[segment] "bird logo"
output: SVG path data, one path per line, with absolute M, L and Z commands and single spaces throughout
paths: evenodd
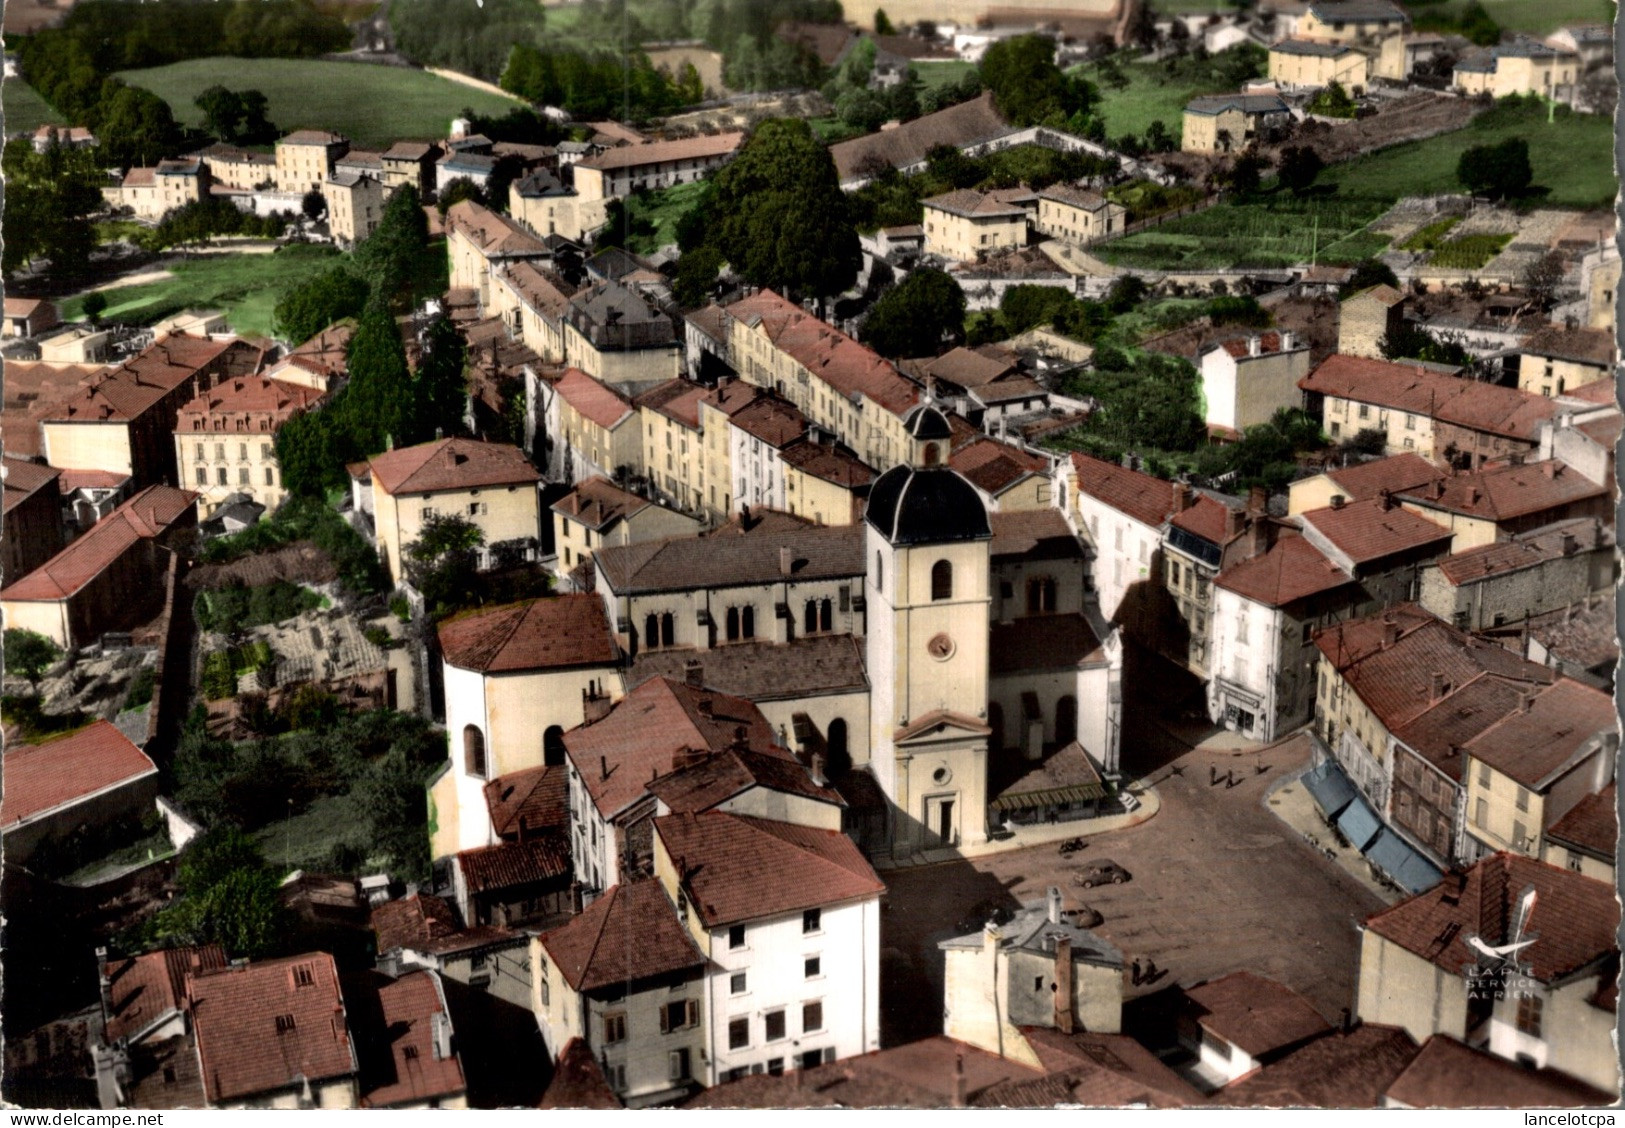
M 1522 971 L 1518 955 L 1537 941 L 1539 936 L 1528 934 L 1527 929 L 1537 904 L 1537 892 L 1532 885 L 1525 888 L 1519 896 L 1515 915 L 1505 943 L 1491 944 L 1478 935 L 1469 935 L 1464 942 L 1481 957 L 1480 964 L 1496 970 L 1517 972 Z

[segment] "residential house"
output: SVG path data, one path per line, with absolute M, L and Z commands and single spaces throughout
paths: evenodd
M 261 367 L 263 351 L 245 341 L 167 335 L 135 356 L 94 376 L 48 412 L 41 422 L 42 453 L 49 464 L 65 470 L 101 470 L 130 476 L 136 488 L 162 483 L 177 484 L 177 470 L 173 442 L 181 408 L 222 381 L 248 376 Z
M 1291 108 L 1276 94 L 1221 94 L 1195 97 L 1184 107 L 1181 147 L 1183 151 L 1220 153 L 1239 152 L 1256 143 L 1266 143 L 1292 121 Z
M 633 396 L 676 377 L 680 374 L 683 343 L 670 316 L 650 303 L 641 293 L 615 282 L 601 282 L 586 287 L 569 297 L 569 310 L 563 320 L 564 363 L 578 368 L 594 379 Z
M 1411 79 L 1419 67 L 1449 56 L 1450 47 L 1447 39 L 1442 35 L 1427 33 L 1396 33 L 1383 37 L 1370 76 L 1396 83 L 1405 83 Z
M 337 245 L 349 250 L 368 238 L 382 220 L 387 192 L 378 176 L 339 168 L 324 182 L 321 191 L 327 203 L 329 229 Z
M 56 365 L 102 364 L 108 358 L 110 333 L 106 328 L 100 329 L 81 323 L 57 327 L 36 341 L 42 363 Z
M 1419 602 L 1433 614 L 1461 628 L 1474 631 L 1489 630 L 1585 603 L 1594 593 L 1611 587 L 1616 579 L 1615 548 L 1613 533 L 1594 516 L 1559 522 L 1504 540 L 1467 549 L 1436 561 L 1422 571 Z
M 154 167 L 130 168 L 117 186 L 102 188 L 102 196 L 111 209 L 128 208 L 136 218 L 156 222 L 171 210 L 202 201 L 209 196 L 211 179 L 208 166 L 201 160 L 194 158 L 160 160 Z
M 461 928 L 450 906 L 442 898 L 425 894 L 414 894 L 405 898 L 385 902 L 373 908 L 371 920 L 380 969 L 393 976 L 417 970 L 431 970 L 443 978 L 520 1007 L 529 1007 L 532 989 L 527 934 L 490 924 Z
M 1527 338 L 1519 348 L 1516 360 L 1518 387 L 1522 390 L 1560 396 L 1570 390 L 1613 377 L 1616 352 L 1612 328 L 1572 328 L 1547 326 Z
M 1384 1093 L 1382 1107 L 1425 1109 L 1501 1107 L 1551 1108 L 1608 1106 L 1615 1102 L 1615 1096 L 1554 1069 L 1541 1069 L 1511 1062 L 1442 1034 L 1433 1034 Z
M 973 261 L 1003 249 L 1025 246 L 1027 241 L 1027 210 L 1019 205 L 1005 200 L 1002 192 L 980 192 L 973 189 L 957 189 L 923 200 L 925 236 L 925 253 L 960 261 Z
M 816 432 L 799 442 L 793 443 L 777 452 L 784 477 L 785 502 L 789 512 L 818 524 L 851 525 L 860 521 L 865 501 L 876 473 L 849 448 L 833 440 L 826 441 Z
M 1120 1031 L 1125 958 L 1113 944 L 1088 928 L 1077 925 L 1064 908 L 1060 888 L 1050 886 L 1045 900 L 1026 904 L 1003 924 L 990 921 L 979 931 L 938 942 L 944 954 L 944 1033 L 949 1037 L 1007 1057 L 1020 1064 L 1042 1069 L 1042 1060 L 1023 1035 L 1025 1028 L 1050 1028 L 1064 1036 L 1076 1033 L 1116 1034 Z
M 714 388 L 704 393 L 696 402 L 697 433 L 694 438 L 701 456 L 698 460 L 701 481 L 704 485 L 703 505 L 708 520 L 713 523 L 726 522 L 739 512 L 740 504 L 734 493 L 735 486 L 732 461 L 733 444 L 727 420 L 732 414 L 744 410 L 763 396 L 771 394 L 771 389 L 731 376 L 722 376 Z
M 480 309 L 484 310 L 493 304 L 492 276 L 500 266 L 520 261 L 550 258 L 550 252 L 542 240 L 513 220 L 485 208 L 471 200 L 463 200 L 451 205 L 444 218 L 450 264 L 449 284 L 452 289 L 465 288 L 475 291 Z
M 1249 525 L 1262 517 L 1255 504 L 1252 512 L 1207 495 L 1196 496 L 1185 483 L 1175 483 L 1176 501 L 1162 544 L 1166 573 L 1164 584 L 1183 630 L 1176 627 L 1161 641 L 1164 654 L 1201 677 L 1208 678 L 1214 598 L 1212 584 L 1222 570 L 1242 560 L 1250 547 Z
M 1618 245 L 1611 241 L 1604 241 L 1601 246 L 1592 249 L 1581 255 L 1581 278 L 1580 293 L 1585 303 L 1584 326 L 1595 329 L 1610 329 L 1614 324 L 1617 292 L 1621 274 L 1621 260 Z
M 6 789 L 0 800 L 0 834 L 7 857 L 20 866 L 45 844 L 62 845 L 79 835 L 137 821 L 152 810 L 158 791 L 157 769 L 152 760 L 108 721 L 99 720 L 73 732 L 35 744 L 11 742 L 3 755 Z
M 569 918 L 577 909 L 569 836 L 563 821 L 556 827 L 547 827 L 530 838 L 528 829 L 519 839 L 460 851 L 451 860 L 452 891 L 461 918 L 472 927 L 491 926 L 513 929 L 547 927 Z
M 499 159 L 494 153 L 471 148 L 462 148 L 454 141 L 448 151 L 435 162 L 435 190 L 444 193 L 455 181 L 466 180 L 478 189 L 484 190 L 497 170 Z
M 539 496 L 536 485 L 541 476 L 516 447 L 459 438 L 449 438 L 374 455 L 366 464 L 366 483 L 356 478 L 355 489 L 370 494 L 370 505 L 356 504 L 373 514 L 376 542 L 392 580 L 399 584 L 405 577 L 404 553 L 419 538 L 428 520 L 436 515 L 463 517 L 483 534 L 482 556 L 488 564 L 502 561 L 512 554 L 533 558 L 542 534 Z
M 1600 791 L 1586 796 L 1559 819 L 1546 828 L 1543 838 L 1541 860 L 1613 885 L 1616 872 L 1616 850 L 1619 834 L 1616 782 L 1611 782 Z
M 1162 564 L 1159 554 L 1166 522 L 1188 501 L 1188 490 L 1182 492 L 1177 485 L 1079 452 L 1059 467 L 1057 486 L 1063 503 L 1062 510 L 1091 548 L 1094 588 L 1098 593 L 1100 612 L 1110 620 L 1125 625 L 1130 633 L 1149 634 L 1151 627 L 1151 599 L 1160 579 Z
M 1567 101 L 1573 98 L 1575 84 L 1583 72 L 1580 55 L 1523 35 L 1515 35 L 1513 39 L 1459 59 L 1453 71 L 1453 85 L 1466 95 L 1488 95 L 1493 98 L 1530 94 Z
M 346 986 L 345 999 L 351 1013 L 360 1071 L 360 1107 L 404 1110 L 468 1108 L 468 1086 L 442 981 L 436 972 L 424 970 L 392 978 L 375 974 L 353 978 Z
M 1291 90 L 1318 90 L 1337 82 L 1352 93 L 1363 89 L 1368 84 L 1371 62 L 1369 56 L 1344 42 L 1289 38 L 1269 46 L 1267 78 Z
M 152 486 L 135 494 L 40 566 L 0 588 L 0 605 L 7 627 L 34 630 L 66 649 L 88 645 L 107 631 L 128 630 L 157 615 L 165 587 L 164 577 L 175 543 L 197 524 L 196 495 L 166 486 Z
M 1339 309 L 1337 353 L 1344 356 L 1383 360 L 1382 344 L 1385 338 L 1394 339 L 1404 327 L 1403 315 L 1406 298 L 1403 292 L 1393 287 L 1381 284 L 1353 294 L 1341 301 Z
M 622 199 L 638 191 L 655 190 L 693 182 L 732 159 L 744 141 L 745 135 L 739 131 L 667 141 L 659 141 L 616 147 L 576 162 L 571 168 L 575 189 L 583 202 Z
M 839 831 L 714 810 L 664 815 L 653 822 L 654 871 L 707 963 L 705 979 L 706 1045 L 699 1063 L 707 1086 L 738 1079 L 761 1067 L 768 1073 L 804 1069 L 879 1049 L 880 899 L 886 888 L 853 842 Z
M 348 319 L 329 326 L 310 339 L 296 346 L 263 371 L 265 377 L 282 383 L 306 386 L 324 392 L 336 390 L 336 386 L 347 379 L 347 352 L 349 342 L 355 331 L 355 323 Z
M 584 200 L 575 187 L 563 184 L 552 172 L 542 169 L 515 180 L 509 186 L 508 210 L 510 215 L 539 236 L 558 235 L 573 241 L 585 241 L 606 223 L 609 199 Z
M 1405 452 L 1333 469 L 1295 480 L 1289 486 L 1288 515 L 1297 515 L 1309 510 L 1329 507 L 1340 496 L 1344 502 L 1368 500 L 1379 497 L 1385 492 L 1394 495 L 1422 489 L 1447 476 L 1445 471 L 1414 452 Z
M 275 147 L 275 177 L 277 191 L 285 193 L 303 194 L 321 191 L 324 183 L 332 176 L 336 161 L 349 151 L 349 141 L 336 133 L 309 129 L 295 131 L 280 138 Z
M 1198 362 L 1202 380 L 1202 392 L 1209 429 L 1220 428 L 1225 434 L 1238 435 L 1249 427 L 1269 422 L 1278 410 L 1297 406 L 1301 402 L 1300 381 L 1310 374 L 1310 350 L 1308 341 L 1300 341 L 1288 330 L 1253 334 L 1216 343 L 1201 352 Z
M 791 402 L 771 391 L 757 389 L 753 400 L 726 415 L 726 437 L 729 447 L 729 465 L 734 479 L 733 504 L 740 512 L 753 508 L 787 511 L 785 477 L 780 456 L 785 447 L 804 441 L 808 431 L 808 421 Z
M 416 189 L 421 197 L 426 195 L 433 189 L 435 163 L 440 153 L 437 145 L 429 142 L 413 141 L 397 141 L 380 155 L 382 178 L 386 191 L 391 193 L 399 187 L 410 185 Z
M 576 291 L 572 285 L 546 266 L 530 261 L 517 261 L 504 265 L 492 275 L 490 314 L 501 319 L 508 334 L 533 349 L 540 358 L 549 363 L 562 363 L 566 356 L 564 326 L 570 311 L 570 298 Z
M 554 542 L 561 574 L 568 576 L 577 568 L 590 562 L 594 552 L 605 546 L 633 544 L 658 539 L 697 534 L 702 527 L 696 519 L 621 489 L 605 478 L 593 477 L 580 482 L 566 495 L 553 503 Z
M 226 953 L 216 944 L 196 947 L 164 949 L 109 962 L 105 948 L 96 949 L 100 995 L 100 1030 L 93 1030 L 89 1053 L 102 1109 L 142 1109 L 201 1108 L 205 1103 L 199 1064 L 189 1024 L 187 983 L 190 974 L 227 967 Z
M 0 527 L 0 574 L 7 582 L 31 572 L 57 553 L 63 546 L 62 500 L 59 485 L 61 471 L 33 462 L 8 456 L 3 459 L 3 523 Z
M 703 438 L 700 416 L 700 401 L 709 394 L 705 386 L 678 378 L 644 391 L 635 401 L 643 430 L 643 455 L 641 463 L 646 480 L 656 496 L 687 512 L 703 514 L 708 460 L 703 455 Z
M 832 145 L 830 151 L 843 190 L 858 189 L 880 170 L 890 167 L 906 174 L 925 167 L 930 149 L 946 144 L 962 151 L 995 141 L 1016 131 L 995 108 L 991 92 L 985 92 L 978 97 L 914 119 L 894 127 Z
M 567 924 L 531 938 L 531 960 L 535 985 L 532 1006 L 548 1049 L 557 1061 L 570 1044 L 583 1045 L 599 1064 L 610 1090 L 630 1108 L 668 1103 L 688 1095 L 705 1074 L 707 1042 L 706 972 L 709 966 L 659 881 L 646 879 L 612 886 Z
M 1177 1019 L 1177 1036 L 1180 1046 L 1197 1059 L 1197 1068 L 1221 1087 L 1282 1058 L 1302 1046 L 1332 1032 L 1332 1027 L 1306 999 L 1283 983 L 1243 969 L 1182 990 L 1182 1007 Z
M 35 152 L 41 154 L 46 152 L 54 145 L 75 149 L 92 149 L 98 145 L 98 141 L 89 128 L 81 126 L 58 126 L 50 124 L 41 124 L 30 137 L 32 147 Z
M 729 320 L 723 308 L 713 302 L 700 309 L 684 314 L 685 360 L 685 377 L 706 386 L 715 386 L 723 379 L 737 375 L 728 359 L 729 339 Z
M 1049 458 L 1017 446 L 979 435 L 955 447 L 947 464 L 973 485 L 990 510 L 1007 512 L 1053 508 L 1055 504 L 1055 488 Z M 1016 381 L 1003 381 L 989 386 L 995 388 L 1013 385 Z
M 1451 528 L 1458 551 L 1491 544 L 1559 522 L 1594 517 L 1607 522 L 1613 512 L 1607 488 L 1574 471 L 1555 458 L 1537 462 L 1513 461 L 1439 479 L 1428 486 L 1394 495 L 1394 499 L 1409 510 Z
M 600 599 L 589 594 L 573 594 L 463 612 L 440 623 L 438 630 L 447 724 L 453 746 L 446 770 L 428 784 L 435 817 L 430 850 L 435 860 L 505 840 L 490 810 L 490 783 L 540 767 L 563 768 L 564 732 L 599 714 L 622 694 L 619 658 Z M 526 831 L 538 829 L 534 819 Z
M 207 147 L 189 155 L 190 159 L 199 160 L 207 167 L 211 182 L 221 187 L 246 192 L 270 186 L 276 182 L 276 158 L 266 154 L 243 149 L 216 141 Z
M 1418 1052 L 1416 1043 L 1406 1031 L 1395 1026 L 1368 1022 L 1313 1040 L 1219 1090 L 1213 1098 L 1215 1104 L 1229 1107 L 1380 1108 L 1385 1092 Z
M 1298 24 L 1297 34 L 1305 38 L 1349 43 L 1379 40 L 1391 34 L 1407 31 L 1410 21 L 1404 9 L 1392 0 L 1309 0 L 1306 12 Z
M 1060 183 L 1038 191 L 1037 213 L 1034 227 L 1040 233 L 1079 246 L 1087 245 L 1122 231 L 1127 223 L 1127 209 L 1094 191 Z
M 553 448 L 549 457 L 550 479 L 572 482 L 595 476 L 619 479 L 641 468 L 642 436 L 639 427 L 640 415 L 628 398 L 573 366 L 552 385 L 553 395 L 547 400 L 547 433 Z
M 1420 1040 L 1440 1033 L 1524 1066 L 1557 1070 L 1611 1094 L 1618 1091 L 1618 1065 L 1610 1037 L 1615 1025 L 1619 908 L 1611 885 L 1530 858 L 1504 852 L 1491 855 L 1427 891 L 1368 917 L 1363 926 L 1356 1014 L 1367 1023 L 1393 1023 Z
M 1612 62 L 1614 51 L 1613 29 L 1609 26 L 1599 24 L 1565 25 L 1547 37 L 1546 43 L 1560 51 L 1573 53 L 1579 56 L 1583 72 Z
M 7 296 L 4 300 L 4 319 L 0 323 L 0 336 L 7 338 L 32 338 L 59 324 L 58 312 L 54 303 L 44 298 L 26 298 Z
M 178 411 L 174 436 L 178 476 L 198 494 L 201 517 L 206 518 L 228 500 L 242 496 L 273 511 L 286 496 L 275 448 L 276 434 L 289 419 L 317 406 L 325 394 L 318 388 L 252 375 L 221 382 L 188 402 Z

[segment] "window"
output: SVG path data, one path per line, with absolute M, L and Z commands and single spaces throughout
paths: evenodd
M 803 934 L 815 933 L 821 931 L 821 908 L 812 908 L 804 911 L 803 918 Z
M 1405 430 L 1416 430 L 1416 417 L 1412 414 L 1407 414 L 1405 417 Z
M 208 479 L 207 468 L 201 466 L 196 469 L 196 480 L 198 485 L 202 486 L 208 484 Z
M 1360 404 L 1358 410 L 1358 418 L 1362 420 L 1368 419 L 1370 411 L 1369 405 L 1365 404 Z
M 668 1059 L 668 1079 L 674 1083 L 686 1081 L 690 1078 L 690 1053 L 688 1047 L 669 1052 Z
M 267 443 L 262 443 L 260 456 L 262 460 L 272 458 L 272 445 Z
M 804 959 L 804 977 L 808 979 L 817 978 L 821 976 L 821 957 L 817 956 L 811 956 Z
M 1527 829 L 1524 823 L 1518 820 L 1514 820 L 1512 828 L 1512 843 L 1515 848 L 1524 850 L 1527 836 Z
M 747 974 L 742 972 L 732 974 L 730 981 L 730 993 L 734 995 L 740 995 L 746 993 L 747 989 Z
M 247 485 L 251 484 L 250 471 L 249 467 L 244 466 L 239 468 L 239 485 Z
M 782 1009 L 769 1012 L 764 1016 L 765 1038 L 769 1042 L 783 1039 L 786 1035 L 786 1022 L 785 1013 Z
M 1490 785 L 1490 769 L 1486 762 L 1480 762 L 1478 765 L 1478 787 L 1488 788 Z
M 784 1057 L 768 1059 L 767 1068 L 767 1074 L 773 1076 L 781 1076 L 784 1071 Z
M 463 733 L 465 774 L 478 778 L 484 778 L 486 773 L 486 757 L 484 737 L 480 729 L 473 725 L 466 725 Z
M 1529 792 L 1524 788 L 1520 786 L 1517 790 L 1516 799 L 1516 809 L 1526 813 L 1529 809 Z
M 605 1044 L 615 1044 L 626 1040 L 626 1017 L 624 1012 L 607 1013 L 603 1018 L 604 1040 Z
M 803 1003 L 802 1028 L 804 1033 L 816 1032 L 823 1029 L 823 1014 L 821 1001 Z
M 268 466 L 264 468 L 264 477 L 265 485 L 272 486 L 275 484 L 274 477 L 274 469 Z
M 276 1017 L 275 1022 L 275 1028 L 278 1035 L 289 1033 L 296 1029 L 296 1024 L 294 1015 L 290 1014 L 284 1014 Z
M 938 601 L 951 599 L 953 594 L 953 585 L 952 564 L 946 560 L 939 560 L 933 565 L 931 573 L 931 601 Z
M 737 924 L 729 927 L 729 949 L 739 949 L 746 946 L 746 927 L 742 924 Z
M 1177 588 L 1181 586 L 1181 572 L 1180 565 L 1174 561 L 1170 561 L 1170 576 L 1171 586 Z
M 214 450 L 214 457 L 216 461 L 223 461 L 225 457 L 225 448 L 223 443 L 216 443 Z
M 204 445 L 198 442 L 195 446 L 195 461 L 203 461 L 205 457 Z
M 1577 853 L 1571 851 L 1567 853 L 1567 868 L 1573 872 L 1581 872 L 1583 868 L 1583 856 Z
M 671 1001 L 660 1008 L 660 1027 L 662 1034 L 693 1027 L 698 1024 L 698 1003 L 695 999 Z
M 1487 804 L 1487 800 L 1481 797 L 1476 800 L 1474 819 L 1475 825 L 1481 828 L 1485 827 L 1488 821 Z
M 730 1051 L 745 1048 L 750 1045 L 749 1036 L 749 1019 L 742 1017 L 730 1020 L 728 1027 L 728 1043 Z
M 222 466 L 217 468 L 217 481 L 219 485 L 224 486 L 228 484 L 229 476 L 229 472 L 226 467 Z
M 1516 1026 L 1519 1032 L 1537 1038 L 1542 1037 L 1542 1021 L 1543 999 L 1535 995 L 1523 995 L 1519 997 L 1516 1020 Z

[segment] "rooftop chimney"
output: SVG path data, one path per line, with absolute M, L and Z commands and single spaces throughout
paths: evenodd
M 1400 629 L 1398 622 L 1391 619 L 1384 619 L 1382 627 L 1382 648 L 1387 649 L 1395 645 L 1399 639 Z
M 1436 702 L 1444 697 L 1449 687 L 1443 672 L 1434 671 L 1431 675 L 1431 691 L 1430 700 Z
M 1255 334 L 1248 337 L 1248 353 L 1249 357 L 1259 357 L 1261 349 L 1261 340 L 1259 335 Z
M 1342 494 L 1334 494 L 1331 499 L 1330 505 L 1332 509 L 1339 510 L 1344 507 L 1347 499 Z
M 1062 895 L 1059 886 L 1050 886 L 1047 890 L 1046 900 L 1047 904 L 1047 916 L 1050 923 L 1055 924 L 1062 924 Z
M 1291 331 L 1281 330 L 1278 335 L 1279 341 L 1279 350 L 1284 353 L 1290 351 L 1295 345 L 1295 336 Z
M 608 779 L 610 774 L 607 763 L 607 757 L 603 755 L 600 756 L 601 779 Z
M 1466 502 L 1470 505 L 1476 505 L 1480 497 L 1480 492 L 1477 486 L 1468 486 L 1466 492 Z
M 1392 494 L 1390 490 L 1385 487 L 1380 489 L 1378 495 L 1381 508 L 1385 511 L 1391 510 L 1394 504 Z
M 1273 526 L 1267 517 L 1260 514 L 1251 516 L 1249 526 L 1250 540 L 1249 551 L 1250 557 L 1257 557 L 1266 554 L 1270 549 L 1273 538 Z
M 817 786 L 822 787 L 827 785 L 825 753 L 821 750 L 814 749 L 811 754 L 809 772 L 811 779 Z
M 703 663 L 696 659 L 690 659 L 684 664 L 684 681 L 686 686 L 697 689 L 703 688 Z
M 791 576 L 793 572 L 793 552 L 789 546 L 781 546 L 779 552 L 779 566 L 781 575 L 785 577 Z
M 953 1108 L 966 1108 L 968 1101 L 968 1085 L 964 1065 L 963 1050 L 956 1052 L 954 1079 Z
M 1254 486 L 1249 489 L 1247 508 L 1249 513 L 1262 515 L 1267 513 L 1268 505 L 1268 490 L 1262 486 Z
M 712 719 L 714 715 L 713 706 L 713 699 L 709 697 L 701 697 L 697 703 L 697 709 L 701 716 L 708 719 Z
M 1533 688 L 1528 688 L 1521 691 L 1518 709 L 1519 713 L 1528 713 L 1531 709 L 1538 692 Z
M 1172 509 L 1175 514 L 1183 512 L 1192 505 L 1192 496 L 1191 489 L 1188 483 L 1181 481 L 1174 481 L 1172 485 Z
M 1576 536 L 1571 533 L 1564 533 L 1561 540 L 1562 552 L 1563 556 L 1568 556 L 1572 555 L 1577 551 L 1578 543 Z
M 1056 1029 L 1065 1034 L 1073 1033 L 1075 1025 L 1073 1009 L 1073 971 L 1071 953 L 1071 937 L 1064 935 L 1058 935 L 1055 944 L 1054 1020 Z
M 1561 464 L 1554 459 L 1543 462 L 1543 470 L 1547 479 L 1555 479 L 1561 471 Z
M 1241 534 L 1245 526 L 1245 514 L 1242 510 L 1226 507 L 1226 520 L 1225 525 L 1227 538 L 1235 538 Z

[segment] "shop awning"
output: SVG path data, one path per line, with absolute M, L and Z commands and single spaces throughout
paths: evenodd
M 1356 791 L 1352 783 L 1333 760 L 1327 759 L 1303 776 L 1303 782 L 1316 802 L 1329 818 L 1334 817 L 1345 808 L 1356 795 Z
M 1355 797 L 1338 817 L 1336 824 L 1339 830 L 1353 847 L 1363 852 L 1383 828 L 1376 814 L 1363 799 Z
M 1002 795 L 989 804 L 993 810 L 1003 811 L 1039 808 L 1099 800 L 1106 796 L 1106 790 L 1103 784 L 1083 784 L 1068 787 Z
M 1442 873 L 1422 854 L 1391 829 L 1384 828 L 1366 852 L 1369 861 L 1394 881 L 1411 893 L 1419 893 L 1430 888 L 1442 880 Z

